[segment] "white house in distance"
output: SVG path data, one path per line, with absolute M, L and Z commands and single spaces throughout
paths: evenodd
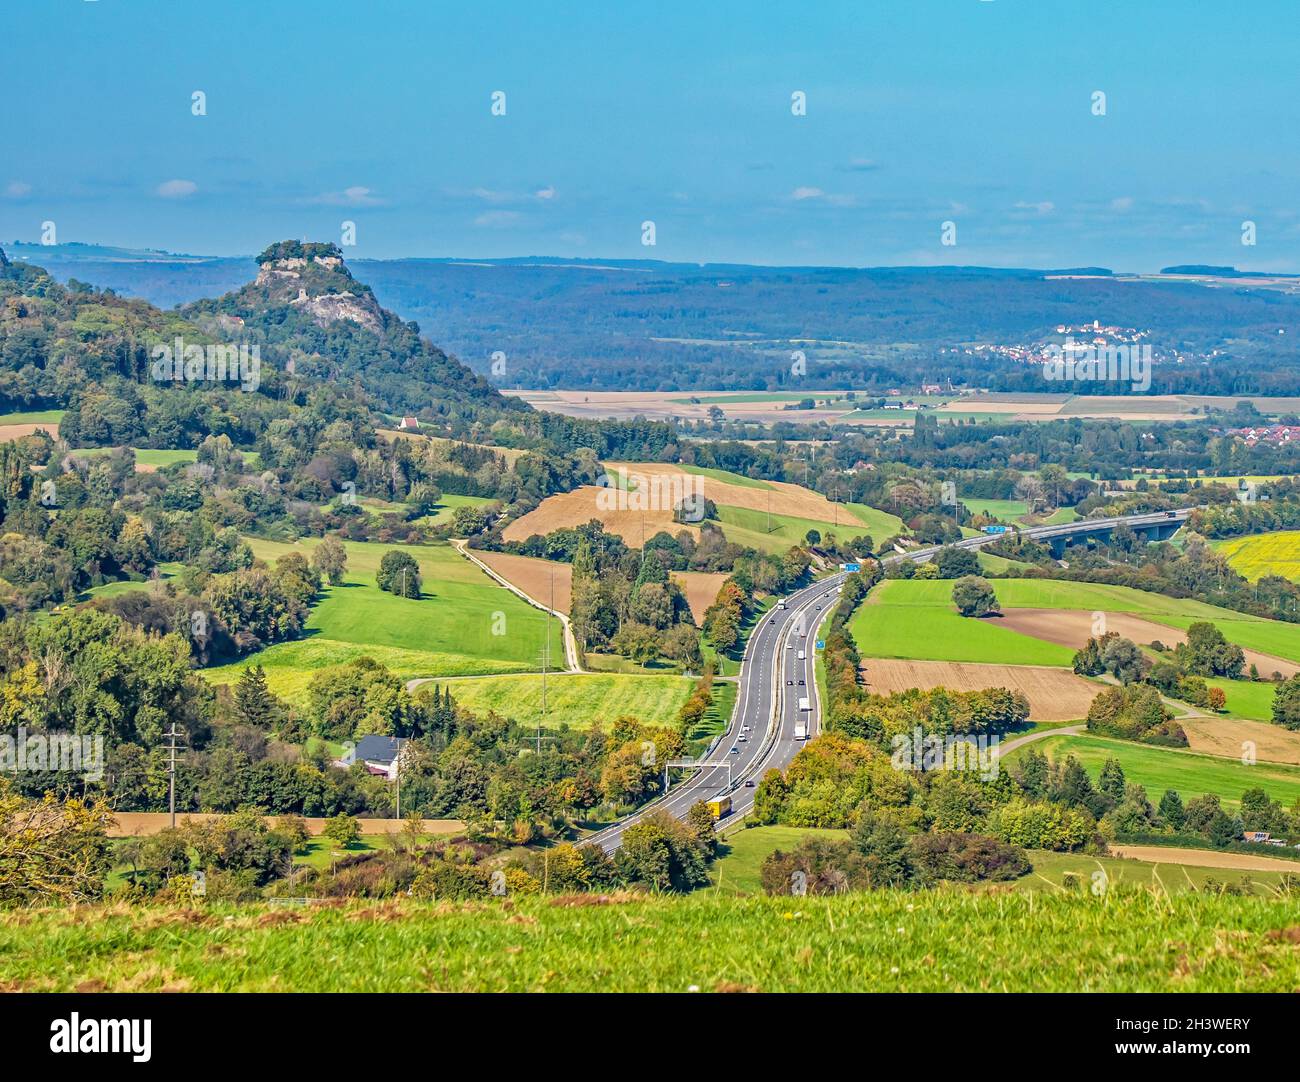
M 405 416 L 401 418 L 398 428 L 401 431 L 418 431 L 420 427 L 418 419 L 412 416 Z
M 369 735 L 364 737 L 337 761 L 340 766 L 349 768 L 357 763 L 363 764 L 369 774 L 386 777 L 389 781 L 396 780 L 407 739 L 377 735 Z

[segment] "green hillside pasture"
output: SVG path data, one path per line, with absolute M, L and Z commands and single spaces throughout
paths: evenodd
M 1002 557 L 981 550 L 976 553 L 982 572 L 989 575 L 995 575 L 1003 574 L 1011 568 L 1026 568 L 1034 565 L 1025 562 Z
M 599 722 L 608 730 L 618 717 L 630 716 L 647 723 L 676 726 L 678 713 L 695 686 L 694 678 L 668 675 L 580 674 L 549 674 L 546 679 L 547 713 L 542 712 L 542 675 L 532 673 L 452 680 L 447 685 L 458 704 L 479 715 L 491 711 L 529 726 L 588 728 Z
M 1231 680 L 1219 678 L 1211 678 L 1206 681 L 1210 686 L 1222 689 L 1226 697 L 1226 708 L 1223 716 L 1242 719 L 1271 722 L 1273 701 L 1276 691 L 1276 685 L 1270 682 L 1254 682 L 1247 680 Z
M 325 588 L 308 621 L 305 639 L 276 645 L 234 665 L 206 671 L 210 679 L 222 684 L 235 678 L 240 667 L 258 662 L 266 666 L 273 690 L 292 699 L 302 691 L 313 670 L 368 654 L 404 677 L 467 675 L 537 670 L 549 620 L 540 612 L 494 582 L 447 545 L 405 546 L 347 541 L 348 567 L 343 585 Z M 412 554 L 421 567 L 424 596 L 419 600 L 401 598 L 377 589 L 375 575 L 382 555 L 393 548 Z M 295 545 L 248 538 L 256 555 L 271 562 L 285 553 L 298 552 L 309 557 L 319 539 L 306 539 Z M 559 632 L 553 629 L 553 656 L 559 657 Z
M 1029 513 L 1029 506 L 1026 502 L 1017 500 L 991 499 L 962 499 L 962 502 L 972 514 L 987 514 L 1004 521 L 1011 522 L 1019 519 Z
M 1228 640 L 1242 647 L 1300 663 L 1300 625 L 1252 616 L 1190 599 L 1179 599 L 1127 587 L 1049 579 L 1000 579 L 992 582 L 1002 608 L 1043 608 L 1135 614 L 1156 623 L 1185 630 L 1195 621 L 1209 621 L 1218 626 Z M 889 580 L 873 591 L 877 604 L 887 603 L 890 608 L 951 605 L 951 580 Z M 977 660 L 973 658 L 941 658 L 945 660 Z M 905 653 L 887 656 L 913 656 Z
M 1225 557 L 1234 569 L 1252 582 L 1269 575 L 1281 576 L 1293 581 L 1300 581 L 1300 531 L 1280 531 L 1215 541 L 1211 546 Z
M 51 409 L 49 410 L 24 411 L 0 414 L 0 426 L 6 426 L 24 424 L 59 424 L 66 410 L 61 409 Z
M 881 584 L 857 610 L 849 626 L 862 656 L 989 663 L 1070 666 L 1074 652 L 1067 648 L 1000 627 L 996 618 L 976 619 L 961 617 L 951 603 L 952 582 L 891 580 Z M 914 586 L 942 586 L 947 592 L 927 590 L 921 596 L 903 588 Z M 918 597 L 943 599 L 921 602 Z
M 1238 612 L 1229 615 L 1209 617 L 1228 640 L 1246 649 L 1282 658 L 1300 664 L 1300 625 L 1251 617 Z M 1165 625 L 1185 630 L 1193 623 L 1206 617 L 1163 615 L 1152 614 L 1149 618 Z M 1272 675 L 1261 666 L 1261 675 L 1267 677 Z
M 1089 890 L 993 893 L 951 889 L 917 892 L 886 890 L 833 897 L 737 898 L 709 892 L 683 898 L 619 895 L 594 904 L 555 905 L 554 899 L 521 897 L 464 903 L 360 900 L 335 907 L 303 906 L 292 913 L 265 905 L 206 905 L 190 911 L 144 905 L 14 911 L 0 915 L 0 981 L 26 991 L 71 991 L 81 985 L 112 991 L 576 991 L 1009 991 L 1292 991 L 1300 985 L 1300 954 L 1286 933 L 1300 922 L 1300 901 L 1293 897 L 1231 897 L 1207 893 L 1177 894 L 1129 888 L 1094 896 Z
M 439 501 L 433 512 L 416 520 L 420 524 L 434 527 L 449 523 L 456 510 L 461 507 L 483 507 L 498 501 L 489 498 L 450 494 L 444 494 Z
M 347 643 L 315 635 L 310 637 L 273 645 L 236 663 L 200 670 L 212 684 L 227 685 L 236 681 L 244 668 L 254 665 L 264 666 L 269 687 L 277 695 L 298 706 L 305 705 L 307 686 L 312 676 L 321 669 L 348 663 L 366 656 L 382 664 L 402 680 L 426 677 L 435 672 L 440 677 L 516 673 L 530 670 L 530 666 L 522 662 L 491 659 L 449 651 L 414 650 L 367 644 Z
M 79 595 L 77 600 L 84 601 L 99 598 L 108 598 L 135 591 L 148 589 L 153 584 L 151 579 L 114 581 L 90 588 Z M 181 573 L 185 566 L 178 562 L 165 562 L 157 565 L 160 579 L 165 580 Z
M 680 468 L 687 473 L 746 488 L 769 490 L 775 490 L 773 485 L 761 479 L 756 479 L 722 469 L 695 466 L 691 465 L 681 465 Z
M 848 508 L 857 519 L 866 527 L 866 531 L 878 545 L 888 538 L 897 535 L 907 535 L 909 532 L 900 517 L 871 506 L 857 503 L 847 503 L 842 506 Z M 854 535 L 845 533 L 840 536 L 849 537 Z
M 1115 857 L 1096 857 L 1091 855 L 1027 850 L 1033 871 L 1010 884 L 1015 891 L 1060 893 L 1065 874 L 1073 874 L 1081 883 L 1090 884 L 1093 873 L 1103 870 L 1109 886 L 1152 886 L 1175 894 L 1203 889 L 1207 881 L 1232 882 L 1248 875 L 1258 894 L 1268 894 L 1285 873 L 1274 871 L 1241 871 L 1184 864 L 1159 864 Z M 761 864 L 777 848 L 789 852 L 805 837 L 821 837 L 834 840 L 849 838 L 849 831 L 772 826 L 736 830 L 726 836 L 724 853 L 712 868 L 713 890 L 724 895 L 762 894 Z
M 1121 763 L 1127 781 L 1143 785 L 1153 805 L 1167 789 L 1177 790 L 1185 801 L 1207 793 L 1217 794 L 1225 804 L 1235 806 L 1247 789 L 1259 787 L 1289 807 L 1300 797 L 1300 768 L 1262 762 L 1248 766 L 1238 760 L 1205 755 L 1179 749 L 1162 748 L 1088 735 L 1046 737 L 1033 745 L 1056 760 L 1075 755 L 1095 781 L 1106 759 L 1115 758 Z M 1020 749 L 1010 755 L 1013 759 L 1024 752 Z
M 805 837 L 819 837 L 835 840 L 847 839 L 850 835 L 848 830 L 817 829 L 783 826 L 762 826 L 735 830 L 727 835 L 719 858 L 713 866 L 711 875 L 714 891 L 729 895 L 762 894 L 761 865 L 770 854 L 778 849 L 789 852 Z
M 832 533 L 842 542 L 868 533 L 877 544 L 893 534 L 906 532 L 900 519 L 879 510 L 858 504 L 844 504 L 839 522 L 815 520 L 773 513 L 769 516 L 766 511 L 723 505 L 718 506 L 718 515 L 726 537 L 736 543 L 767 552 L 781 553 L 796 545 L 803 545 L 808 530 L 816 530 L 823 538 Z

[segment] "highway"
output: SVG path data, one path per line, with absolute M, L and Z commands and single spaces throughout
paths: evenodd
M 693 775 L 628 816 L 581 840 L 585 844 L 598 844 L 609 853 L 620 847 L 623 832 L 653 810 L 663 809 L 682 819 L 693 804 L 730 795 L 733 810 L 718 823 L 720 829 L 746 815 L 752 807 L 756 785 L 769 769 L 784 769 L 804 742 L 796 738 L 796 723 L 804 717 L 811 737 L 821 728 L 821 709 L 815 681 L 815 646 L 820 626 L 838 602 L 838 590 L 847 574 L 836 571 L 784 598 L 765 613 L 751 633 L 741 665 L 738 693 L 730 727 L 711 747 L 703 763 Z M 1019 536 L 1040 540 L 1091 533 L 1126 523 L 1133 527 L 1165 525 L 1186 520 L 1188 512 L 1182 510 L 1171 517 L 1163 513 L 1078 521 L 1068 524 L 1020 529 Z M 891 565 L 905 559 L 922 562 L 932 559 L 941 546 L 930 546 L 888 556 L 880 562 Z M 977 549 L 1009 535 L 981 535 L 956 542 L 957 547 Z M 799 698 L 809 698 L 810 710 L 800 711 Z

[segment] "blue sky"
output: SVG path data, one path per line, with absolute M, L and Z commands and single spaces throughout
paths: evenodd
M 42 221 L 55 221 L 60 239 L 219 254 L 253 253 L 279 237 L 340 238 L 341 222 L 355 221 L 358 257 L 546 255 L 857 266 L 944 263 L 1151 270 L 1178 261 L 1299 271 L 1300 4 L 1254 0 L 1249 5 L 1155 0 L 924 0 L 829 2 L 462 3 L 426 2 L 46 0 L 7 8 L 4 33 L 5 105 L 0 114 L 0 239 L 38 240 Z M 1242 221 L 1256 222 L 1257 246 L 1241 245 Z M 207 94 L 207 116 L 191 115 L 193 91 Z M 956 223 L 956 246 L 940 245 L 942 222 Z M 506 116 L 491 115 L 492 92 L 506 92 Z M 641 245 L 644 220 L 656 223 L 655 247 Z M 791 115 L 793 92 L 806 93 L 806 116 Z M 1106 93 L 1106 116 L 1093 115 L 1093 91 Z

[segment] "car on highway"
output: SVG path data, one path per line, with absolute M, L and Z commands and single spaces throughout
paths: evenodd
M 798 681 L 798 685 L 803 686 L 805 686 L 805 681 L 802 677 Z
M 734 755 L 738 755 L 740 752 L 739 748 L 733 746 L 730 750 L 730 754 Z
M 756 784 L 753 780 L 746 780 L 743 787 L 750 788 L 754 788 Z
M 793 680 L 789 679 L 786 680 L 786 685 L 789 686 L 793 686 Z

